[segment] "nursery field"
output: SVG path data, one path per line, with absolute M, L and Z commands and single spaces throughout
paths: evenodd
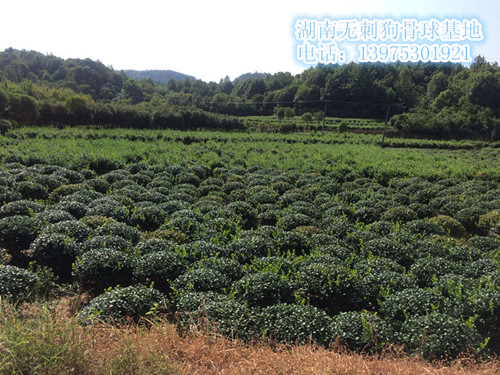
M 244 343 L 306 344 L 328 348 L 332 345 L 367 354 L 395 351 L 430 360 L 451 360 L 465 356 L 487 361 L 500 353 L 500 150 L 499 143 L 390 139 L 381 148 L 379 135 L 328 132 L 321 134 L 275 134 L 244 132 L 173 131 L 36 127 L 16 129 L 0 137 L 0 291 L 2 311 L 76 294 L 80 296 L 74 310 L 74 321 L 84 329 L 105 323 L 141 322 L 143 318 L 174 323 L 178 333 L 207 330 Z M 0 370 L 24 374 L 14 354 L 19 346 L 0 330 Z

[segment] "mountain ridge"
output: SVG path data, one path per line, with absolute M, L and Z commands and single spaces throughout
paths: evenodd
M 142 70 L 126 69 L 122 70 L 128 78 L 132 78 L 138 80 L 151 78 L 154 82 L 162 84 L 166 84 L 171 78 L 177 81 L 181 81 L 185 79 L 195 80 L 197 79 L 193 76 L 171 70 L 155 69 Z

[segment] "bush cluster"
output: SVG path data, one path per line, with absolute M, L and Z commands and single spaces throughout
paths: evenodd
M 378 352 L 387 344 L 399 345 L 409 352 L 436 359 L 457 356 L 464 352 L 499 351 L 500 281 L 498 277 L 500 232 L 498 182 L 481 177 L 472 180 L 394 177 L 366 168 L 356 172 L 346 170 L 303 172 L 239 165 L 228 167 L 221 164 L 153 166 L 136 159 L 125 165 L 101 157 L 87 165 L 67 167 L 45 164 L 34 157 L 28 160 L 12 156 L 3 158 L 0 176 L 0 296 L 19 302 L 36 296 L 46 275 L 53 274 L 61 286 L 78 285 L 94 299 L 79 314 L 81 322 L 137 320 L 146 314 L 168 313 L 168 317 L 176 317 L 182 329 L 212 329 L 247 341 L 260 337 L 291 343 L 312 341 L 325 346 L 338 339 L 351 350 Z

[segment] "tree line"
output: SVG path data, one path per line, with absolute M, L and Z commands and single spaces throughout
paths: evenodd
M 226 76 L 218 82 L 207 82 L 197 79 L 170 80 L 164 85 L 150 79 L 135 80 L 99 62 L 88 59 L 64 59 L 31 51 L 8 49 L 0 53 L 0 116 L 19 124 L 38 123 L 73 124 L 91 123 L 143 127 L 170 127 L 177 128 L 194 127 L 241 128 L 241 123 L 237 118 L 225 116 L 280 115 L 285 109 L 297 115 L 322 112 L 329 116 L 344 117 L 385 118 L 389 106 L 393 125 L 402 132 L 410 134 L 425 134 L 438 137 L 457 136 L 464 137 L 477 134 L 497 139 L 499 135 L 500 99 L 500 70 L 497 63 L 490 63 L 480 56 L 468 67 L 459 64 L 443 63 L 418 63 L 319 65 L 296 75 L 286 72 L 253 75 L 233 80 Z

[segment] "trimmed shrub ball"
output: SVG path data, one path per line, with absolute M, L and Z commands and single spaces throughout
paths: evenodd
M 312 341 L 319 345 L 327 346 L 332 341 L 334 334 L 332 324 L 332 318 L 323 311 L 313 306 L 289 304 L 277 304 L 263 309 L 258 317 L 258 331 L 262 336 L 269 337 L 279 342 L 305 344 Z
M 167 305 L 165 296 L 156 289 L 139 286 L 131 286 L 123 288 L 120 287 L 107 291 L 91 300 L 89 304 L 80 312 L 78 318 L 80 323 L 85 324 L 90 324 L 96 322 L 102 322 L 115 323 L 124 321 L 129 318 L 136 322 L 138 321 L 153 309 L 157 310 Z
M 18 302 L 26 300 L 33 296 L 35 290 L 34 290 L 39 280 L 36 274 L 28 270 L 14 266 L 8 265 L 0 265 L 0 296 L 8 300 Z

